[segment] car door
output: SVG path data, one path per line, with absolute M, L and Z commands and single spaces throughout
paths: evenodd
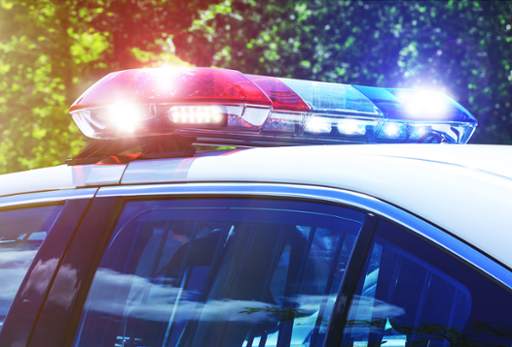
M 341 343 L 356 346 L 374 344 L 403 345 L 419 341 L 425 345 L 447 345 L 446 339 L 409 337 L 410 331 L 428 324 L 442 324 L 449 332 L 467 323 L 475 303 L 484 304 L 485 295 L 475 294 L 474 287 L 440 265 L 450 259 L 456 273 L 465 271 L 482 283 L 488 281 L 491 290 L 501 289 L 499 299 L 510 302 L 509 284 L 510 272 L 467 245 L 404 211 L 364 195 L 328 188 L 278 184 L 239 184 L 188 184 L 106 187 L 100 189 L 70 246 L 59 269 L 30 341 L 30 346 L 279 346 L 333 346 Z M 402 298 L 408 287 L 417 292 L 417 288 L 427 288 L 408 301 Z M 398 228 L 402 231 L 386 242 L 380 239 L 388 238 L 389 228 Z M 431 252 L 441 263 L 425 259 Z M 399 289 L 386 288 L 393 282 L 401 284 Z M 439 289 L 428 289 L 434 278 Z M 415 251 L 427 244 L 423 255 Z M 408 280 L 406 275 L 411 272 L 417 275 Z M 379 316 L 372 316 L 372 312 L 385 312 Z M 436 298 L 442 298 L 442 304 L 436 305 Z M 384 258 L 382 247 L 389 248 Z M 426 317 L 441 317 L 437 321 Z
M 0 198 L 0 277 L 2 281 L 2 293 L 0 297 L 0 345 L 4 346 L 13 345 L 23 345 L 27 343 L 35 320 L 61 258 L 75 228 L 95 193 L 96 189 L 88 189 L 47 192 L 4 197 Z
M 266 341 L 283 346 L 313 340 L 321 342 L 325 337 L 330 316 L 352 248 L 366 217 L 366 212 L 332 203 L 278 195 L 284 187 L 274 186 L 268 196 L 254 197 L 249 186 L 240 186 L 240 192 L 232 191 L 237 185 L 201 185 L 187 184 L 101 188 L 69 247 L 40 316 L 30 344 L 34 346 L 85 345 L 155 345 L 185 343 L 185 336 L 197 338 L 197 345 L 215 338 L 219 343 L 261 345 Z

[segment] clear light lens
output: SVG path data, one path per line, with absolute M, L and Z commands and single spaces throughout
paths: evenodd
M 421 125 L 417 124 L 419 125 L 415 125 L 412 127 L 412 131 L 410 137 L 413 140 L 418 140 L 425 136 L 426 135 L 432 132 L 432 126 L 426 125 Z
M 391 138 L 395 138 L 399 136 L 400 132 L 400 124 L 396 123 L 386 123 L 382 131 L 384 135 L 385 136 Z
M 228 122 L 228 127 L 243 128 L 247 130 L 259 130 L 263 125 L 269 116 L 270 112 L 270 108 L 266 107 L 249 107 L 239 106 L 238 108 L 230 107 L 233 111 L 229 113 Z
M 356 119 L 352 119 L 348 118 L 346 119 L 340 119 L 337 124 L 337 128 L 340 134 L 345 135 L 365 135 L 366 133 L 366 127 L 368 124 L 368 122 Z
M 279 80 L 284 83 L 296 93 L 310 106 L 312 111 L 317 112 L 334 112 L 339 113 L 369 115 L 377 116 L 382 115 L 371 101 L 359 91 L 352 86 L 343 84 L 319 82 L 291 79 L 280 78 Z
M 222 122 L 225 117 L 223 110 L 217 106 L 175 106 L 170 109 L 169 118 L 173 123 L 180 124 L 218 124 Z
M 263 131 L 281 132 L 294 133 L 303 125 L 306 113 L 293 113 L 277 112 L 273 112 L 269 118 L 268 118 L 263 127 Z
M 331 133 L 332 129 L 332 122 L 330 119 L 322 117 L 314 116 L 312 116 L 307 123 L 305 130 L 305 132 L 319 134 L 326 134 Z
M 405 140 L 407 136 L 407 130 L 406 125 L 401 123 L 395 122 L 386 122 L 382 127 L 379 136 L 377 137 L 381 139 L 396 140 Z
M 135 106 L 129 103 L 121 102 L 117 102 L 112 104 L 107 107 L 107 116 L 112 126 L 116 128 L 121 131 L 132 133 L 136 130 L 141 121 L 141 120 L 145 118 L 140 110 Z

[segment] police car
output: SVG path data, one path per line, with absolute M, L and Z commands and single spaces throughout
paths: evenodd
M 134 69 L 110 74 L 91 87 L 70 107 L 71 116 L 85 135 L 98 140 L 62 166 L 0 176 L 0 346 L 198 346 L 235 347 L 278 346 L 512 346 L 512 168 L 510 147 L 466 145 L 477 124 L 475 118 L 450 98 L 434 92 L 366 87 L 247 75 L 231 70 L 188 68 Z M 211 146 L 228 146 L 219 150 L 198 150 Z

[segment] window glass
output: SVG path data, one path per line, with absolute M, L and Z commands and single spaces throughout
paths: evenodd
M 439 249 L 391 224 L 380 221 L 358 287 L 351 305 L 342 341 L 342 346 L 501 346 L 512 346 L 512 298 L 511 293 Z
M 161 201 L 135 201 L 127 203 L 108 244 L 90 289 L 75 338 L 74 346 L 246 346 L 322 346 L 330 317 L 349 255 L 364 218 L 364 213 L 335 206 L 298 202 L 251 200 L 165 200 Z
M 4 320 L 25 275 L 47 233 L 50 229 L 61 210 L 63 206 L 60 205 L 56 206 L 49 206 L 24 209 L 11 210 L 0 212 L 0 278 L 2 282 L 0 297 L 0 329 L 3 324 Z

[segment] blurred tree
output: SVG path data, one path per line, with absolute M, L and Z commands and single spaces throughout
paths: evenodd
M 0 0 L 0 173 L 58 164 L 84 147 L 85 140 L 72 123 L 66 109 L 90 84 L 111 71 L 136 67 L 170 64 L 225 67 L 249 73 L 388 87 L 421 87 L 445 91 L 463 105 L 478 118 L 480 124 L 471 142 L 512 144 L 512 1 L 420 1 L 250 0 L 67 0 Z
M 270 0 L 266 1 L 242 0 L 233 2 L 229 15 L 220 13 L 203 21 L 202 26 L 213 28 L 209 38 L 216 52 L 213 64 L 250 73 L 386 87 L 426 88 L 444 91 L 464 106 L 478 118 L 480 124 L 471 142 L 490 143 L 512 143 L 512 1 L 370 1 Z
M 0 0 L 0 173 L 16 171 L 38 167 L 59 164 L 83 148 L 86 141 L 72 122 L 67 110 L 70 104 L 91 84 L 111 71 L 164 63 L 186 65 L 175 53 L 193 64 L 210 67 L 212 55 L 204 44 L 206 39 L 197 31 L 191 33 L 189 29 L 200 13 L 221 0 L 109 0 L 101 1 L 83 0 L 79 1 L 39 0 L 13 1 Z

